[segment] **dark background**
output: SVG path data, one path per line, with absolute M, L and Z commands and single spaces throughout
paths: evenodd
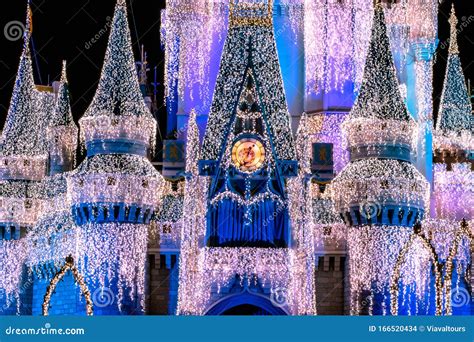
M 102 29 L 106 27 L 107 17 L 112 17 L 116 0 L 32 0 L 33 20 L 33 37 L 36 54 L 33 59 L 35 74 L 35 83 L 40 84 L 47 84 L 59 79 L 62 59 L 68 60 L 68 75 L 70 83 L 72 110 L 76 121 L 80 118 L 89 104 L 95 92 L 105 52 L 109 32 L 103 34 L 97 42 L 86 48 L 88 42 Z M 136 60 L 139 56 L 139 46 L 143 44 L 148 54 L 148 61 L 151 68 L 158 66 L 159 81 L 163 80 L 163 55 L 160 42 L 160 10 L 165 7 L 165 0 L 128 0 L 129 19 Z M 16 0 L 2 3 L 0 22 L 0 93 L 0 127 L 3 126 L 8 107 L 22 47 L 22 39 L 12 41 L 6 40 L 3 30 L 7 23 L 14 20 L 25 22 L 26 0 Z M 459 41 L 462 63 L 466 77 L 474 82 L 474 5 L 472 0 L 454 0 L 457 13 L 460 20 L 466 20 L 471 23 L 459 33 Z M 447 48 L 438 48 L 435 65 L 434 78 L 435 113 L 436 113 L 443 82 L 446 64 Z M 446 0 L 440 5 L 439 18 L 439 46 L 449 38 L 449 16 L 452 0 Z M 159 89 L 159 119 L 163 134 L 166 121 L 166 110 L 163 105 L 163 85 Z M 153 77 L 150 71 L 149 78 Z

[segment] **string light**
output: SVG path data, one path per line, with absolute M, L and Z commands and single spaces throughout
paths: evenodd
M 206 135 L 201 148 L 195 108 L 190 114 L 187 135 L 185 180 L 174 184 L 164 180 L 147 158 L 154 148 L 156 124 L 144 101 L 138 85 L 124 0 L 118 0 L 100 83 L 91 105 L 81 120 L 81 140 L 87 147 L 88 158 L 73 172 L 78 130 L 71 117 L 66 71 L 64 62 L 58 96 L 35 89 L 29 49 L 30 20 L 28 16 L 24 47 L 2 139 L 0 155 L 0 222 L 7 223 L 0 246 L 0 289 L 5 291 L 8 306 L 15 301 L 20 311 L 20 290 L 26 264 L 29 276 L 51 280 L 42 308 L 47 315 L 56 283 L 71 270 L 86 299 L 86 313 L 93 314 L 89 289 L 117 285 L 117 302 L 120 310 L 129 296 L 145 311 L 145 280 L 147 247 L 159 230 L 161 243 L 180 250 L 179 270 L 178 315 L 203 315 L 223 288 L 239 279 L 241 287 L 261 286 L 273 294 L 284 288 L 288 294 L 285 310 L 294 315 L 316 315 L 315 248 L 347 243 L 351 313 L 414 314 L 452 314 L 452 283 L 459 289 L 471 262 L 473 221 L 459 223 L 473 214 L 468 200 L 473 181 L 470 164 L 434 165 L 435 219 L 426 219 L 430 193 L 428 181 L 410 164 L 421 136 L 431 130 L 432 106 L 431 94 L 432 62 L 423 59 L 435 38 L 437 1 L 422 2 L 402 0 L 385 9 L 386 23 L 380 5 L 373 11 L 373 0 L 331 1 L 284 0 L 295 34 L 304 34 L 306 94 L 345 90 L 345 84 L 353 82 L 358 96 L 351 113 L 303 114 L 294 145 L 273 34 L 272 1 L 249 0 L 244 2 L 169 0 L 162 16 L 162 37 L 165 48 L 165 93 L 169 101 L 197 101 L 207 106 L 211 99 L 210 56 L 218 53 L 229 28 Z M 275 203 L 275 212 L 288 211 L 291 222 L 291 239 L 288 248 L 205 247 L 207 210 L 229 200 L 242 208 L 249 227 L 252 222 L 254 209 L 268 202 Z M 453 10 L 448 64 L 434 147 L 441 152 L 472 150 L 472 115 L 457 48 L 455 15 Z M 278 162 L 299 160 L 296 177 L 285 182 L 287 197 L 275 193 L 268 180 L 259 194 L 251 194 L 250 177 L 254 170 L 242 171 L 246 187 L 239 195 L 231 188 L 232 142 L 247 135 L 258 136 L 263 146 L 274 146 L 274 153 L 266 154 L 261 173 L 271 175 L 281 171 Z M 334 144 L 334 168 L 338 175 L 324 192 L 311 178 L 311 145 L 314 141 Z M 417 124 L 405 107 L 407 85 L 398 81 L 403 78 L 409 45 L 415 46 L 416 69 Z M 218 161 L 225 171 L 222 191 L 209 198 L 209 181 L 199 174 L 198 160 Z M 416 220 L 422 220 L 421 230 L 413 233 L 408 227 Z M 246 122 L 241 132 L 229 121 Z M 27 228 L 26 237 L 19 238 L 19 228 Z M 399 56 L 397 70 L 391 55 Z M 431 270 L 435 267 L 434 293 Z M 247 86 L 240 92 L 242 79 Z M 435 297 L 436 308 L 429 307 Z
M 161 35 L 162 43 L 165 49 L 165 97 L 171 101 L 182 100 L 186 98 L 195 99 L 199 98 L 204 107 L 208 107 L 212 98 L 212 92 L 209 91 L 211 80 L 209 60 L 214 53 L 221 50 L 227 27 L 228 0 L 223 1 L 205 0 L 166 0 L 166 10 L 162 11 Z
M 206 230 L 206 202 L 208 182 L 204 177 L 199 176 L 198 166 L 198 162 L 200 158 L 200 145 L 199 130 L 196 121 L 196 112 L 192 110 L 188 123 L 186 155 L 186 177 L 184 189 L 183 223 L 181 230 L 181 245 L 179 265 L 179 280 L 178 303 L 177 314 L 189 314 L 200 315 L 204 313 L 209 294 L 203 280 L 208 275 L 204 271 L 202 266 L 203 258 L 203 252 L 202 247 Z

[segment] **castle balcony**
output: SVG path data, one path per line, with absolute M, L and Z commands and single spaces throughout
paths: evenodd
M 416 144 L 416 131 L 417 127 L 414 121 L 385 120 L 370 118 L 353 118 L 343 123 L 342 127 L 348 139 L 348 144 L 351 161 L 367 158 L 379 158 L 394 159 L 406 161 L 411 161 L 411 152 Z
M 429 184 L 413 165 L 404 161 L 372 158 L 352 162 L 335 178 L 330 188 L 336 211 L 340 214 L 345 223 L 351 226 L 368 225 L 390 225 L 411 226 L 417 221 L 422 220 L 426 205 L 429 203 L 430 189 Z
M 89 222 L 100 223 L 109 222 L 148 223 L 158 208 L 164 183 L 162 176 L 157 172 L 149 161 L 145 158 L 134 155 L 99 155 L 86 159 L 80 166 L 68 179 L 68 185 L 70 200 L 76 223 L 81 225 Z
M 80 118 L 81 132 L 81 141 L 85 142 L 88 152 L 88 156 L 100 154 L 133 154 L 142 156 L 146 156 L 149 147 L 153 148 L 156 129 L 156 122 L 151 118 L 144 116 L 123 115 L 119 116 L 111 116 L 105 113 L 101 115 Z
M 40 181 L 45 177 L 47 169 L 47 156 L 0 156 L 0 180 L 23 180 Z
M 26 227 L 34 225 L 38 219 L 43 207 L 43 200 L 36 198 L 21 198 L 8 196 L 4 193 L 0 198 L 0 239 L 20 238 L 20 227 Z

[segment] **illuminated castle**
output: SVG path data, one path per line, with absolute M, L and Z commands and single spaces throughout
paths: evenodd
M 28 14 L 24 48 L 1 143 L 0 164 L 0 299 L 2 314 L 51 315 L 171 314 L 190 315 L 311 315 L 338 314 L 417 315 L 467 314 L 471 313 L 472 191 L 473 116 L 459 57 L 455 15 L 453 7 L 448 63 L 439 114 L 434 129 L 432 92 L 433 56 L 437 46 L 437 2 L 356 0 L 352 1 L 260 0 L 168 0 L 162 15 L 162 35 L 165 58 L 165 80 L 168 139 L 163 141 L 163 163 L 161 174 L 150 161 L 155 153 L 157 124 L 142 90 L 146 77 L 142 68 L 139 81 L 134 61 L 125 0 L 117 1 L 100 81 L 91 104 L 76 126 L 71 115 L 65 63 L 60 81 L 54 88 L 34 86 L 29 46 L 31 18 Z M 86 151 L 86 159 L 76 166 L 78 144 Z

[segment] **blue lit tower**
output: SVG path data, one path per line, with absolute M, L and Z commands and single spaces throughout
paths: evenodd
M 203 293 L 194 299 L 203 301 L 199 312 L 214 315 L 236 313 L 285 314 L 285 310 L 281 307 L 272 305 L 270 298 L 277 288 L 288 287 L 290 279 L 290 225 L 285 178 L 296 176 L 297 168 L 296 155 L 285 97 L 272 26 L 273 1 L 263 2 L 231 1 L 230 6 L 228 35 L 225 43 L 211 109 L 199 161 L 199 175 L 210 177 L 206 215 L 206 234 L 204 244 L 200 252 L 200 268 Z
M 351 294 L 351 313 L 356 314 L 365 312 L 372 314 L 385 314 L 389 312 L 388 289 L 393 268 L 399 252 L 411 233 L 413 225 L 422 219 L 428 202 L 429 186 L 426 180 L 411 163 L 416 125 L 408 111 L 399 91 L 382 5 L 376 5 L 372 30 L 361 88 L 355 103 L 343 126 L 348 142 L 350 162 L 334 180 L 331 185 L 333 200 L 336 208 L 348 226 L 348 247 Z
M 110 36 L 98 88 L 90 106 L 79 122 L 81 127 L 81 138 L 87 150 L 87 158 L 73 173 L 68 180 L 73 215 L 82 235 L 84 246 L 84 271 L 91 293 L 95 294 L 95 303 L 103 303 L 95 306 L 95 314 L 140 314 L 144 308 L 144 292 L 146 252 L 150 219 L 154 214 L 158 205 L 163 180 L 161 176 L 154 168 L 147 157 L 153 153 L 156 129 L 156 122 L 146 105 L 140 89 L 134 61 L 125 0 L 118 0 L 115 9 Z M 109 301 L 100 302 L 109 293 L 113 293 Z
M 29 313 L 31 309 L 28 304 L 31 299 L 31 288 L 21 283 L 23 268 L 26 256 L 26 243 L 23 237 L 27 229 L 35 223 L 42 208 L 41 191 L 41 180 L 46 176 L 48 153 L 44 132 L 47 121 L 39 94 L 34 83 L 29 44 L 30 43 L 31 11 L 28 2 L 26 26 L 24 34 L 24 44 L 10 105 L 2 135 L 0 154 L 0 257 L 2 261 L 0 267 L 0 288 L 3 294 L 0 300 L 2 306 L 6 303 L 4 314 L 11 314 L 17 312 Z M 22 282 L 26 281 L 24 276 Z

